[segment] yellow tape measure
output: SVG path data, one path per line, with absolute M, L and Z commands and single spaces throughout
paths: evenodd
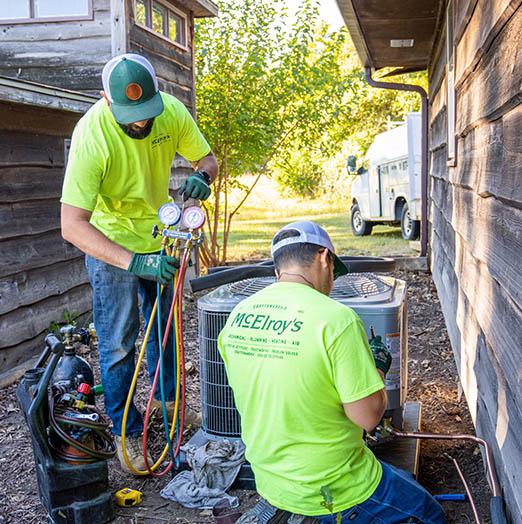
M 123 488 L 116 492 L 114 496 L 117 505 L 124 507 L 129 507 L 134 506 L 138 504 L 142 501 L 142 492 L 133 489 L 127 488 Z

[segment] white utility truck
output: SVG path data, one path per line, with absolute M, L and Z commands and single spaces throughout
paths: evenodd
M 353 155 L 348 158 L 347 167 L 349 174 L 357 176 L 352 185 L 351 226 L 355 236 L 370 235 L 374 224 L 401 225 L 402 237 L 407 240 L 414 240 L 419 237 L 421 212 L 421 113 L 410 113 L 406 118 L 405 123 L 376 136 L 364 159 L 364 167 L 356 167 L 357 160 Z

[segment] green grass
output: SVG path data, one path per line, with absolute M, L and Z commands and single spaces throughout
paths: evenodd
M 311 220 L 317 222 L 327 230 L 338 253 L 345 255 L 415 255 L 407 241 L 403 240 L 399 227 L 375 226 L 370 236 L 358 237 L 353 235 L 349 221 L 349 198 L 345 204 L 333 204 L 325 200 L 306 200 L 283 197 L 276 186 L 271 180 L 265 180 L 259 185 L 234 219 L 228 249 L 228 260 L 244 260 L 270 257 L 270 243 L 273 236 L 281 227 L 293 221 L 302 220 Z

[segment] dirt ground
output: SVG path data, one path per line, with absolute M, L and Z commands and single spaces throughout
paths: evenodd
M 394 275 L 407 280 L 409 304 L 409 387 L 408 400 L 421 400 L 423 413 L 422 422 L 423 430 L 433 432 L 473 433 L 473 426 L 465 400 L 459 393 L 457 373 L 434 284 L 427 273 L 402 272 Z M 16 384 L 0 390 L 0 517 L 0 523 L 40 523 L 46 521 L 45 513 L 38 499 L 34 464 L 29 435 L 15 397 Z M 490 493 L 486 481 L 480 452 L 475 445 L 446 442 L 426 441 L 422 443 L 420 461 L 420 482 L 432 493 L 463 493 L 464 490 L 450 457 L 456 458 L 471 488 L 483 523 L 489 523 L 488 506 Z M 189 510 L 159 497 L 159 491 L 171 479 L 134 478 L 121 472 L 115 459 L 109 464 L 110 486 L 113 491 L 127 486 L 144 492 L 144 502 L 135 508 L 116 508 L 116 523 L 151 523 L 194 524 L 215 522 L 210 511 Z M 199 389 L 196 315 L 194 298 L 188 298 L 185 309 L 187 358 L 192 364 L 193 370 L 188 379 L 188 404 L 196 410 L 199 405 Z M 444 503 L 448 524 L 465 524 L 474 522 L 469 503 Z M 240 497 L 242 511 L 251 507 L 257 500 L 255 492 L 238 490 L 232 492 Z M 141 372 L 138 405 L 144 406 L 148 389 L 145 373 Z M 92 362 L 96 361 L 96 353 L 83 347 L 82 355 Z M 156 450 L 152 447 L 152 454 L 157 457 Z

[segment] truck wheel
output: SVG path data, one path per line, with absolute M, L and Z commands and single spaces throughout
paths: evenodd
M 416 220 L 412 220 L 410 216 L 409 207 L 407 203 L 405 203 L 402 209 L 401 218 L 401 230 L 403 239 L 411 241 L 419 238 L 420 228 L 420 222 Z
M 372 231 L 373 225 L 371 222 L 365 221 L 362 217 L 362 215 L 358 204 L 354 204 L 351 209 L 351 224 L 352 230 L 355 236 L 363 236 L 370 235 Z

